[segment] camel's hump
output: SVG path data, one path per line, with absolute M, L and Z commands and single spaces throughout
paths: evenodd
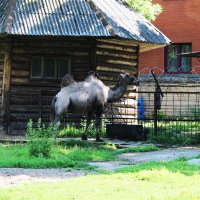
M 64 76 L 61 83 L 61 88 L 65 87 L 71 84 L 76 82 L 71 74 L 68 74 Z

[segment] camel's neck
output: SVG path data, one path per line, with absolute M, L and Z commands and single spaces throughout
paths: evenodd
M 112 90 L 111 88 L 108 92 L 108 97 L 107 102 L 114 102 L 120 100 L 120 99 L 124 94 L 127 88 L 127 85 L 126 84 L 124 85 L 115 86 Z

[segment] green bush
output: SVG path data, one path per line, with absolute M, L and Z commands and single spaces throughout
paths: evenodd
M 33 128 L 33 123 L 31 119 L 27 125 L 27 133 L 28 141 L 27 146 L 28 144 L 29 153 L 31 156 L 40 157 L 50 157 L 51 151 L 54 144 L 53 137 L 55 133 L 56 135 L 58 128 L 59 125 L 58 124 L 55 128 L 51 123 L 48 127 L 45 127 L 45 125 L 41 123 L 41 119 L 39 119 L 37 123 L 37 127 L 35 128 Z

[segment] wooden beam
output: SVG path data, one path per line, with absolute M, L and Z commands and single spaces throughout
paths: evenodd
M 5 91 L 9 91 L 10 89 L 11 72 L 11 67 L 12 51 L 12 45 L 9 41 L 6 45 L 5 49 L 4 58 L 4 65 L 3 80 L 3 84 L 2 89 Z
M 3 113 L 5 113 L 5 118 L 7 126 L 7 134 L 11 133 L 10 132 L 10 87 L 11 73 L 11 69 L 12 49 L 12 45 L 10 41 L 9 40 L 6 44 L 4 56 L 4 60 L 3 83 L 2 87 L 3 91 L 2 97 Z
M 135 48 L 131 48 L 124 46 L 114 46 L 107 44 L 99 44 L 98 42 L 97 46 L 98 50 L 101 49 L 111 49 L 117 51 L 129 52 L 134 53 L 132 52 L 137 52 L 137 49 Z
M 114 44 L 120 46 L 118 45 L 123 45 L 123 46 L 125 45 L 131 47 L 136 47 L 140 44 L 139 43 L 138 41 L 127 40 L 121 39 L 108 39 L 110 40 L 106 39 L 97 39 L 98 42 L 106 42 L 104 43 Z

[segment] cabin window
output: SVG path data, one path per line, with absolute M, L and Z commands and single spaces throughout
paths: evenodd
M 191 52 L 191 44 L 174 44 L 167 46 L 165 49 L 165 72 L 168 73 L 172 74 L 185 73 L 190 73 L 191 71 L 191 58 L 182 56 L 179 54 L 184 53 Z
M 55 80 L 62 79 L 66 74 L 71 72 L 71 65 L 70 60 L 69 58 L 55 57 L 34 57 L 32 58 L 31 67 L 31 78 L 34 79 L 48 79 Z
M 61 59 L 58 59 L 58 64 L 57 62 L 58 70 L 58 78 L 60 79 L 64 77 L 65 74 L 66 76 L 66 74 L 71 72 L 71 68 L 70 70 L 69 67 L 70 65 L 69 60 L 63 58 L 59 58 Z
M 32 78 L 42 78 L 42 73 L 43 75 L 42 68 L 42 64 L 43 66 L 42 62 L 42 58 L 37 57 L 37 58 L 32 59 L 31 69 L 32 67 L 31 74 Z
M 56 77 L 56 59 L 52 58 L 44 58 L 44 77 L 48 79 L 48 78 L 51 79 L 55 79 Z

